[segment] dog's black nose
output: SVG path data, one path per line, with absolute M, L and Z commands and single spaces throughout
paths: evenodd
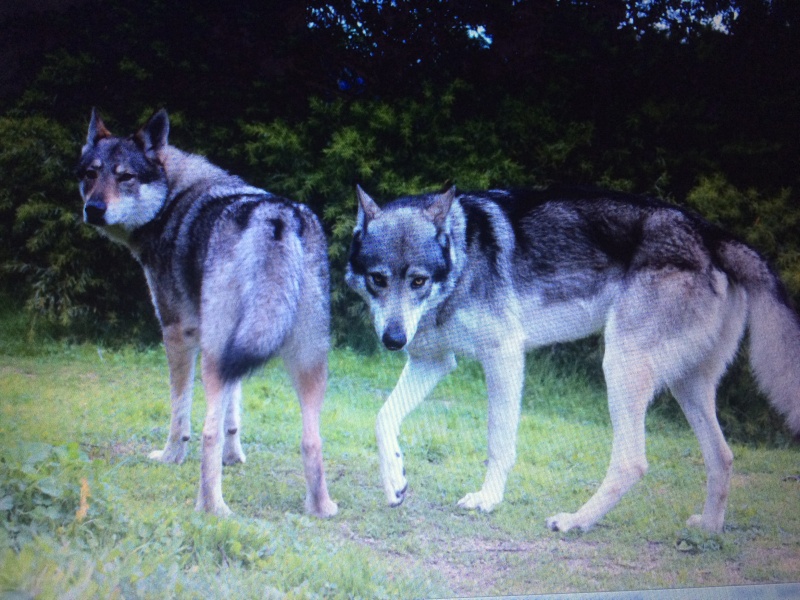
M 104 215 L 106 211 L 106 205 L 98 201 L 88 201 L 84 208 L 84 221 L 93 225 L 105 225 Z
M 395 323 L 390 323 L 384 332 L 382 337 L 382 341 L 384 345 L 388 350 L 395 351 L 402 349 L 407 344 L 407 339 L 404 331 L 402 327 Z

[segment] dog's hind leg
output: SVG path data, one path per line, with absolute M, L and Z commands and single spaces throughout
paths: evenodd
M 704 373 L 698 373 L 670 386 L 699 442 L 707 473 L 707 496 L 702 514 L 690 517 L 687 522 L 687 526 L 700 527 L 711 532 L 722 532 L 732 471 L 733 455 L 725 440 L 717 419 L 715 406 L 716 378 L 710 378 Z
M 379 461 L 382 480 L 388 503 L 392 507 L 399 506 L 404 501 L 407 487 L 402 455 L 398 440 L 401 424 L 404 418 L 423 401 L 441 379 L 456 367 L 456 359 L 451 353 L 440 357 L 416 357 L 410 356 L 395 387 L 380 410 L 376 422 L 376 434 L 379 453 Z
M 717 294 L 715 298 L 725 298 L 724 306 L 714 312 L 718 317 L 718 330 L 709 332 L 708 339 L 715 341 L 696 366 L 668 385 L 681 407 L 699 442 L 707 473 L 707 496 L 702 514 L 690 516 L 687 526 L 700 527 L 711 532 L 722 532 L 732 471 L 733 455 L 725 440 L 716 415 L 716 388 L 728 364 L 734 357 L 744 331 L 746 315 L 746 303 L 744 295 L 737 289 L 729 290 L 727 295 Z
M 202 376 L 207 405 L 205 422 L 203 427 L 202 440 L 201 478 L 196 508 L 219 516 L 231 515 L 231 511 L 223 500 L 222 493 L 222 465 L 225 416 L 235 388 L 240 385 L 238 380 L 227 382 L 220 375 L 217 359 L 212 356 L 210 352 L 202 352 Z
M 320 434 L 320 416 L 324 398 L 327 380 L 327 359 L 323 358 L 315 365 L 309 368 L 303 368 L 289 360 L 285 360 L 300 402 L 302 421 L 302 433 L 301 448 L 307 487 L 305 509 L 307 513 L 319 517 L 329 517 L 338 513 L 337 504 L 331 500 L 327 487 L 322 456 L 322 440 Z
M 246 462 L 246 458 L 241 445 L 241 402 L 242 396 L 241 381 L 231 386 L 230 393 L 230 399 L 227 406 L 224 429 L 225 434 L 222 461 L 224 465 L 231 465 Z
M 196 327 L 187 327 L 180 323 L 164 327 L 163 336 L 169 369 L 171 408 L 170 431 L 164 450 L 154 451 L 148 455 L 152 459 L 167 463 L 182 463 L 186 455 L 191 433 L 191 416 L 192 394 L 195 367 L 198 351 L 198 332 Z
M 516 440 L 520 414 L 521 397 L 524 377 L 524 350 L 519 346 L 512 344 L 505 348 L 499 349 L 482 361 L 485 374 L 488 394 L 488 465 L 485 479 L 480 491 L 467 494 L 457 503 L 460 508 L 475 509 L 490 512 L 502 501 L 507 477 L 516 460 Z
M 604 479 L 596 493 L 575 513 L 561 513 L 547 519 L 547 526 L 554 531 L 567 531 L 574 529 L 588 530 L 613 507 L 632 486 L 642 478 L 648 467 L 645 452 L 645 415 L 647 407 L 655 392 L 655 383 L 649 360 L 637 351 L 623 352 L 618 344 L 608 344 L 608 337 L 603 366 L 607 384 L 610 415 L 613 428 L 613 439 L 610 463 Z

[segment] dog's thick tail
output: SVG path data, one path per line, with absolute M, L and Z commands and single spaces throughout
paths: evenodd
M 730 272 L 746 289 L 748 300 L 748 324 L 751 365 L 760 388 L 768 397 L 773 408 L 785 417 L 787 424 L 794 434 L 800 434 L 800 318 L 793 307 L 783 284 L 777 275 L 755 251 L 741 243 L 730 243 L 722 253 Z
M 241 379 L 268 361 L 281 347 L 294 324 L 303 284 L 304 270 L 304 252 L 302 242 L 292 223 L 274 207 L 266 206 L 252 211 L 248 226 L 243 227 L 233 219 L 220 225 L 212 238 L 208 257 L 213 263 L 207 273 L 207 278 L 215 278 L 204 283 L 203 320 L 203 336 L 208 346 L 203 350 L 216 353 L 221 379 L 228 381 Z

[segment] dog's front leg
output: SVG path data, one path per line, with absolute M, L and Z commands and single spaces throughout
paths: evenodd
M 416 407 L 420 404 L 442 378 L 456 367 L 455 355 L 449 354 L 438 359 L 409 357 L 396 386 L 379 412 L 376 424 L 376 432 L 381 476 L 388 503 L 392 507 L 399 506 L 404 501 L 407 488 L 402 456 L 398 440 L 400 426 L 404 418 Z
M 191 433 L 191 423 L 190 423 L 194 374 L 198 348 L 198 339 L 197 328 L 188 328 L 179 323 L 164 327 L 163 335 L 169 370 L 171 405 L 171 415 L 169 435 L 164 449 L 151 452 L 149 458 L 166 463 L 182 463 L 186 455 Z
M 225 503 L 222 496 L 222 465 L 225 416 L 235 388 L 239 385 L 239 381 L 225 382 L 220 375 L 216 359 L 204 352 L 202 358 L 202 376 L 206 399 L 207 409 L 202 436 L 201 478 L 196 508 L 219 516 L 227 516 L 232 512 Z
M 516 460 L 516 439 L 520 413 L 521 398 L 524 375 L 524 351 L 521 344 L 515 344 L 512 339 L 484 357 L 482 363 L 485 372 L 488 395 L 488 468 L 481 491 L 467 494 L 458 503 L 459 508 L 478 509 L 489 513 L 502 501 L 507 477 Z

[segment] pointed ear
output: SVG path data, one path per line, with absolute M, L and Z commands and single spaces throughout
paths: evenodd
M 152 116 L 146 124 L 136 133 L 135 138 L 142 146 L 145 153 L 149 158 L 153 159 L 157 158 L 159 151 L 165 147 L 168 143 L 169 127 L 169 119 L 166 110 L 162 108 Z
M 112 137 L 111 132 L 107 129 L 99 115 L 95 107 L 92 110 L 87 137 L 87 145 L 91 146 L 97 143 L 100 139 Z
M 445 222 L 450 212 L 451 207 L 456 194 L 456 187 L 452 186 L 449 190 L 438 195 L 432 204 L 425 210 L 425 214 L 430 218 L 437 227 L 441 227 Z
M 356 226 L 356 230 L 364 230 L 370 221 L 372 220 L 380 214 L 380 209 L 371 197 L 358 185 L 356 187 L 356 192 L 358 200 L 358 212 Z

